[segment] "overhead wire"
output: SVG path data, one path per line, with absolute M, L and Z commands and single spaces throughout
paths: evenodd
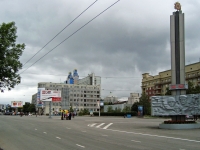
M 24 66 L 31 60 L 41 51 L 51 42 L 62 32 L 69 26 L 77 19 L 85 12 L 99 0 L 97 0 L 90 5 L 83 11 L 75 18 L 66 26 L 59 32 L 48 42 L 38 51 L 29 59 L 22 65 Z
M 74 35 L 76 33 L 79 31 L 91 22 L 106 11 L 120 1 L 121 0 L 119 0 L 117 1 L 108 7 L 100 13 L 94 17 L 89 21 L 82 26 L 74 32 L 61 42 L 48 52 L 41 57 L 31 65 L 20 73 L 21 74 L 27 70 L 39 61 L 43 58 L 48 54 L 58 47 L 59 46 L 64 42 Z

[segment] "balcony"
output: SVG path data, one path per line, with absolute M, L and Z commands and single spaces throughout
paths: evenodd
M 153 84 L 155 85 L 162 85 L 162 83 L 160 82 L 156 83 Z
M 193 79 L 199 77 L 200 77 L 200 74 L 194 74 L 196 75 L 192 75 L 185 77 L 186 80 Z
M 156 87 L 155 85 L 154 90 L 160 90 L 162 88 L 160 87 Z

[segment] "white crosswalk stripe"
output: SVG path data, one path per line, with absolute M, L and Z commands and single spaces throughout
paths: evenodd
M 102 129 L 106 129 L 114 123 L 111 123 L 109 124 Z
M 94 127 L 98 128 L 105 129 L 109 128 L 113 123 L 106 124 L 104 123 L 95 123 L 91 124 L 88 124 L 89 127 Z
M 106 123 L 102 123 L 99 125 L 95 127 L 98 128 L 105 124 Z

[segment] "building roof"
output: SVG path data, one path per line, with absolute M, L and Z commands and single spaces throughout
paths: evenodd
M 120 102 L 125 101 L 128 101 L 128 97 L 123 97 L 117 100 Z

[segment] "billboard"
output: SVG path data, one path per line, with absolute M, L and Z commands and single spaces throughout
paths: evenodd
M 61 97 L 52 97 L 52 102 L 61 102 Z
M 61 101 L 61 95 L 61 91 L 53 90 L 41 90 L 40 93 L 40 100 L 46 100 L 50 98 L 52 98 L 52 101 Z M 60 99 L 58 99 L 59 97 Z
M 41 101 L 40 94 L 41 90 L 45 90 L 45 88 L 38 88 L 37 97 L 37 107 L 43 107 L 44 105 L 45 104 Z
M 20 108 L 18 107 L 23 107 L 23 102 L 21 101 L 11 101 L 11 107 Z
M 138 116 L 143 116 L 143 106 L 139 105 L 138 108 Z

